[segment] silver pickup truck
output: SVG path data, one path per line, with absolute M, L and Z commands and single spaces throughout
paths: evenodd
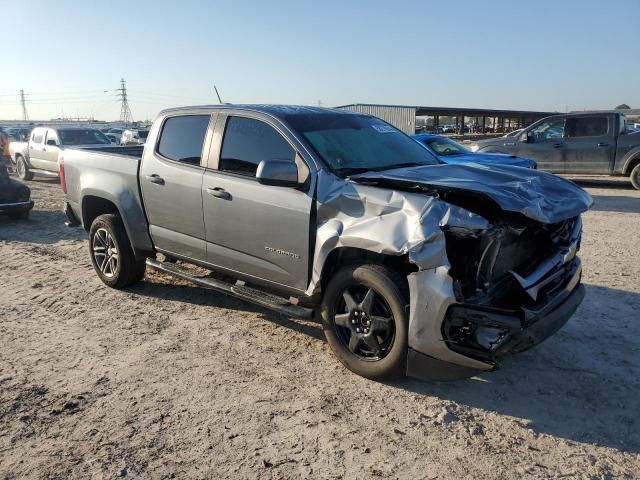
M 623 176 L 628 176 L 636 189 L 640 189 L 640 133 L 628 129 L 624 114 L 617 112 L 587 112 L 551 116 L 540 120 L 515 135 L 479 141 L 471 145 L 472 151 L 480 153 L 495 153 L 512 154 L 536 160 L 539 169 L 562 174 L 589 174 Z
M 15 166 L 19 177 L 23 180 L 32 180 L 35 173 L 48 176 L 58 176 L 59 172 L 58 159 L 66 148 L 94 148 L 102 146 L 110 146 L 111 142 L 103 133 L 96 129 L 79 127 L 36 127 L 32 131 L 28 142 L 12 142 L 9 147 L 12 162 Z
M 528 349 L 554 333 L 570 318 L 584 297 L 579 250 L 582 228 L 580 216 L 592 203 L 589 195 L 569 181 L 544 172 L 509 166 L 445 165 L 409 137 L 380 119 L 362 114 L 311 107 L 249 105 L 181 108 L 163 111 L 152 126 L 144 149 L 115 152 L 68 149 L 60 159 L 61 182 L 66 194 L 66 212 L 71 225 L 82 224 L 89 233 L 89 253 L 98 276 L 108 286 L 120 289 L 142 279 L 147 266 L 294 317 L 320 319 L 329 345 L 342 363 L 356 373 L 374 379 L 410 376 L 435 379 L 455 379 L 494 369 L 503 355 Z M 186 263 L 209 269 L 209 276 L 194 275 Z

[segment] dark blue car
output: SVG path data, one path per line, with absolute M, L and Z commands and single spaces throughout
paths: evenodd
M 426 148 L 444 163 L 451 164 L 473 163 L 499 165 L 507 165 L 527 168 L 536 169 L 537 165 L 535 161 L 513 155 L 489 153 L 474 153 L 453 140 L 439 135 L 431 134 L 416 134 L 411 137 Z

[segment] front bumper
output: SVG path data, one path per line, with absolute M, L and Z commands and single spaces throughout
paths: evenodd
M 34 202 L 31 199 L 27 201 L 15 202 L 10 202 L 0 203 L 0 213 L 8 214 L 9 213 L 27 211 L 31 210 L 34 206 Z
M 581 265 L 577 256 L 566 266 L 567 274 L 563 282 L 554 289 L 551 294 L 543 296 L 531 305 L 515 310 L 503 310 L 456 302 L 451 280 L 446 269 L 416 273 L 409 276 L 411 296 L 411 311 L 409 329 L 409 354 L 407 360 L 407 374 L 415 378 L 434 380 L 451 380 L 467 378 L 481 372 L 495 369 L 501 356 L 523 351 L 537 345 L 560 329 L 574 313 L 584 298 L 585 292 L 584 286 L 580 284 Z

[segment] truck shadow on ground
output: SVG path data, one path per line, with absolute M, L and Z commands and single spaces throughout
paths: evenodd
M 12 220 L 5 216 L 0 216 L 0 241 L 15 241 L 39 244 L 54 244 L 63 240 L 84 240 L 88 237 L 83 228 L 69 228 L 64 223 L 67 219 L 64 213 L 60 211 L 40 210 L 32 210 L 28 219 Z
M 547 434 L 564 438 L 568 440 L 613 448 L 622 452 L 640 453 L 640 432 L 638 428 L 638 399 L 640 395 L 640 327 L 636 320 L 640 305 L 640 294 L 587 284 L 587 299 L 576 314 L 562 330 L 534 349 L 506 359 L 499 370 L 466 380 L 446 383 L 430 383 L 407 379 L 391 385 L 408 391 L 507 416 L 536 434 Z
M 593 195 L 594 204 L 591 209 L 595 211 L 602 211 L 626 213 L 640 213 L 640 197 L 623 196 Z
M 131 287 L 130 291 L 136 294 L 171 301 L 185 302 L 190 304 L 214 308 L 219 308 L 254 313 L 262 319 L 297 332 L 304 334 L 317 340 L 325 341 L 322 328 L 319 323 L 312 321 L 295 320 L 280 314 L 261 307 L 207 288 L 191 285 L 175 285 L 175 279 L 171 279 L 168 283 L 150 282 L 146 280 Z
M 640 310 L 640 294 L 587 284 L 587 299 L 571 321 L 558 333 L 536 348 L 504 360 L 499 370 L 466 380 L 454 382 L 425 382 L 408 379 L 387 384 L 392 387 L 464 406 L 480 409 L 509 417 L 535 434 L 548 434 L 572 441 L 610 447 L 617 450 L 635 453 L 640 452 L 640 431 L 637 427 L 637 400 L 640 396 L 640 325 L 634 323 L 633 313 Z M 214 291 L 196 286 L 154 282 L 143 282 L 131 288 L 132 293 L 166 300 L 256 313 L 262 319 L 321 341 L 325 339 L 319 323 L 295 320 Z

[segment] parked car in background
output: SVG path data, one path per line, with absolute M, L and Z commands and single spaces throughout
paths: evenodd
M 110 128 L 105 135 L 108 137 L 111 142 L 119 145 L 121 141 L 122 134 L 125 130 L 121 128 Z
M 513 155 L 475 153 L 469 150 L 459 143 L 451 139 L 439 135 L 429 134 L 416 134 L 411 137 L 435 155 L 443 162 L 449 164 L 474 163 L 500 165 L 507 165 L 534 169 L 537 168 L 535 161 Z
M 120 144 L 125 145 L 144 145 L 146 141 L 149 131 L 148 129 L 126 129 L 122 134 Z
M 34 205 L 29 187 L 18 181 L 9 177 L 8 171 L 4 165 L 0 165 L 0 214 L 6 215 L 12 219 L 16 219 L 27 218 Z
M 25 127 L 13 127 L 5 129 L 9 135 L 14 137 L 16 141 L 26 141 L 31 131 L 31 128 Z
M 70 127 L 57 128 L 37 127 L 32 131 L 28 142 L 13 142 L 10 146 L 11 159 L 15 166 L 19 177 L 23 180 L 31 180 L 35 173 L 57 176 L 59 172 L 58 163 L 59 158 L 65 149 L 71 146 L 76 147 L 91 147 L 112 145 L 110 141 L 101 131 L 92 128 Z
M 410 375 L 422 378 L 455 379 L 494 369 L 500 356 L 526 350 L 557 331 L 571 316 L 584 297 L 578 251 L 582 227 L 580 216 L 592 203 L 590 196 L 572 182 L 544 172 L 508 166 L 446 165 L 390 124 L 370 115 L 313 107 L 242 105 L 211 107 L 187 107 L 162 111 L 151 128 L 147 144 L 123 155 L 98 151 L 68 149 L 61 163 L 61 180 L 70 224 L 82 224 L 89 233 L 90 259 L 99 278 L 111 288 L 123 288 L 142 279 L 147 266 L 291 316 L 321 319 L 329 346 L 347 369 L 376 380 Z M 197 276 L 173 262 L 156 258 L 157 253 L 225 275 Z
M 595 174 L 629 176 L 632 184 L 635 188 L 640 189 L 640 134 L 627 132 L 625 115 L 618 112 L 587 112 L 557 115 L 542 119 L 523 130 L 518 136 L 497 138 L 478 141 L 470 147 L 476 152 L 514 154 L 533 159 L 538 163 L 538 168 L 556 173 L 571 174 Z

